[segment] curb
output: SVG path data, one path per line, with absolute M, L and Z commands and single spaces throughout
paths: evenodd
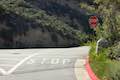
M 90 76 L 91 80 L 100 80 L 95 74 L 90 66 L 89 61 L 89 56 L 86 60 L 86 62 L 85 67 L 87 71 L 89 76 Z

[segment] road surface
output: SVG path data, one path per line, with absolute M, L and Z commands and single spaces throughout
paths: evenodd
M 60 48 L 42 49 L 25 49 L 7 50 L 0 50 L 0 80 L 90 80 L 90 79 L 84 65 L 85 65 L 85 61 L 88 55 L 90 47 L 86 46 L 82 47 L 68 48 Z

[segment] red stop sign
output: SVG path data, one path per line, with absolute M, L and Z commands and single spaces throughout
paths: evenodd
M 98 23 L 98 19 L 97 16 L 91 16 L 89 19 L 89 23 L 90 27 L 94 29 L 94 27 L 95 29 Z

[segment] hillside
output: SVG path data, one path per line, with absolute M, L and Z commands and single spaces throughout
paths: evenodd
M 88 30 L 90 30 L 88 26 L 88 18 L 85 14 L 85 11 L 80 9 L 79 6 L 79 2 L 72 0 L 48 0 L 5 0 L 1 0 L 0 3 L 0 48 L 25 48 L 29 46 L 30 48 L 33 47 L 64 47 L 77 46 L 81 43 L 85 41 L 86 41 L 87 37 L 86 32 L 88 32 Z

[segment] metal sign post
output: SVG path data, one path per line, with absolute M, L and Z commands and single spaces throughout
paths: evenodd
M 99 48 L 99 44 L 103 39 L 104 38 L 100 38 L 97 42 L 96 49 L 96 55 L 98 52 Z
M 95 31 L 98 24 L 99 21 L 97 16 L 91 16 L 89 19 L 89 24 L 92 30 L 93 28 Z M 96 53 L 98 53 L 99 48 L 99 44 L 103 39 L 104 38 L 100 38 L 97 42 L 96 49 Z

